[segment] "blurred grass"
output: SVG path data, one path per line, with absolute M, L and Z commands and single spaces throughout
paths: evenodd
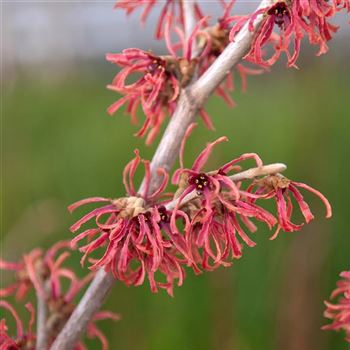
M 195 277 L 189 270 L 184 286 L 175 290 L 175 298 L 170 298 L 162 291 L 155 295 L 150 292 L 147 284 L 139 288 L 128 288 L 118 282 L 104 307 L 122 313 L 124 319 L 116 325 L 106 321 L 103 327 L 110 340 L 111 349 L 180 349 L 184 350 L 201 349 L 269 350 L 273 349 L 324 350 L 347 349 L 342 333 L 322 332 L 319 327 L 327 321 L 322 317 L 323 299 L 327 298 L 334 287 L 339 272 L 350 268 L 350 242 L 347 220 L 349 211 L 348 160 L 350 120 L 349 68 L 342 70 L 335 64 L 321 59 L 300 71 L 288 70 L 250 79 L 248 94 L 234 93 L 238 107 L 230 111 L 219 98 L 212 98 L 207 107 L 216 127 L 216 132 L 209 132 L 200 124 L 187 146 L 186 161 L 190 163 L 208 140 L 224 135 L 230 137 L 230 143 L 219 146 L 211 160 L 209 167 L 214 167 L 244 152 L 257 152 L 265 162 L 284 162 L 289 165 L 285 176 L 313 185 L 329 197 L 334 209 L 334 217 L 328 222 L 323 217 L 324 209 L 318 200 L 308 196 L 317 219 L 300 233 L 283 234 L 275 241 L 268 241 L 269 233 L 263 227 L 254 237 L 259 244 L 253 249 L 245 249 L 244 257 L 232 267 Z M 4 151 L 3 235 L 2 240 L 5 258 L 13 258 L 38 245 L 46 247 L 59 239 L 71 239 L 68 227 L 78 216 L 70 217 L 66 212 L 67 205 L 81 198 L 97 195 L 117 197 L 124 194 L 121 181 L 122 169 L 132 156 L 134 147 L 140 148 L 142 156 L 150 158 L 156 146 L 145 148 L 142 141 L 131 136 L 136 130 L 122 114 L 112 117 L 106 115 L 105 110 L 115 97 L 103 88 L 113 73 L 103 72 L 100 79 L 78 74 L 54 83 L 35 82 L 19 75 L 5 90 L 4 103 Z

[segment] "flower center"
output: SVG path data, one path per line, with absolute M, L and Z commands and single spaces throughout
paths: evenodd
M 196 176 L 193 176 L 190 180 L 190 184 L 196 185 L 195 186 L 198 193 L 202 193 L 205 188 L 209 188 L 210 184 L 210 180 L 208 176 L 204 173 L 201 173 Z
M 170 222 L 170 218 L 168 213 L 165 207 L 163 206 L 162 206 L 158 208 L 158 210 L 160 217 L 161 223 L 168 223 Z
M 287 6 L 284 2 L 278 2 L 276 5 L 271 8 L 268 12 L 268 14 L 274 16 L 274 21 L 280 28 L 290 21 L 290 15 L 289 10 Z
M 164 65 L 163 61 L 159 59 L 153 59 L 153 61 L 148 65 L 147 69 L 149 73 L 153 75 L 153 74 L 158 73 L 156 72 L 162 69 L 163 69 Z

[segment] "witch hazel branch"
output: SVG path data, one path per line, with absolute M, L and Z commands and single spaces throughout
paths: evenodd
M 332 216 L 331 205 L 322 193 L 306 184 L 288 179 L 284 174 L 286 167 L 283 163 L 265 164 L 258 154 L 248 153 L 234 156 L 224 164 L 218 164 L 216 169 L 207 169 L 206 165 L 211 154 L 229 140 L 225 136 L 208 143 L 188 167 L 184 162 L 186 142 L 195 130 L 197 115 L 208 129 L 214 129 L 215 123 L 205 110 L 205 102 L 212 93 L 218 94 L 231 108 L 235 105 L 232 95 L 238 77 L 243 91 L 247 90 L 247 76 L 265 74 L 285 54 L 288 67 L 296 67 L 302 39 L 307 38 L 310 44 L 318 47 L 317 56 L 328 51 L 327 44 L 337 29 L 330 21 L 340 11 L 350 11 L 350 0 L 263 0 L 256 10 L 248 15 L 237 15 L 234 10 L 235 1 L 221 2 L 222 15 L 215 21 L 206 15 L 197 1 L 167 0 L 162 6 L 155 36 L 166 43 L 167 52 L 161 55 L 135 48 L 124 49 L 122 53 L 107 54 L 107 60 L 121 69 L 108 87 L 122 96 L 107 109 L 111 116 L 123 107 L 135 125 L 142 114 L 143 123 L 136 135 L 145 138 L 145 143 L 150 144 L 158 138 L 163 124 L 169 119 L 168 125 L 160 141 L 152 161 L 142 159 L 139 150 L 135 150 L 134 158 L 126 165 L 122 176 L 126 195 L 117 198 L 93 197 L 78 201 L 68 208 L 72 212 L 86 205 L 95 207 L 70 227 L 75 236 L 70 242 L 61 241 L 45 252 L 36 248 L 17 262 L 0 261 L 0 269 L 14 272 L 14 282 L 0 290 L 1 298 L 0 307 L 15 320 L 17 333 L 8 328 L 6 318 L 0 321 L 0 349 L 85 349 L 83 335 L 100 340 L 103 349 L 108 349 L 108 341 L 96 323 L 103 319 L 119 320 L 120 316 L 109 311 L 99 311 L 107 294 L 117 281 L 134 286 L 140 286 L 147 282 L 152 292 L 164 289 L 169 295 L 174 296 L 174 287 L 183 285 L 188 273 L 198 274 L 230 266 L 243 255 L 245 249 L 254 247 L 258 222 L 263 223 L 272 240 L 286 233 L 298 231 L 315 218 L 303 195 L 308 193 L 317 197 L 323 204 L 327 219 Z M 344 329 L 348 334 L 350 327 L 348 300 L 348 274 L 344 272 L 340 283 L 332 298 L 344 293 L 338 304 L 327 303 L 326 316 L 335 321 L 325 329 Z M 125 0 L 116 3 L 115 7 L 126 11 L 128 15 L 142 8 L 141 22 L 145 21 L 158 2 L 141 0 L 133 1 Z M 81 251 L 81 263 L 87 273 L 82 279 L 68 265 L 71 248 Z M 28 323 L 24 323 L 8 300 L 13 295 L 18 302 L 24 302 L 28 312 Z M 134 181 L 135 172 L 144 170 L 144 179 L 138 190 Z M 35 289 L 37 313 L 27 294 L 30 289 Z M 294 212 L 299 210 L 303 221 L 295 221 Z M 172 170 L 175 160 L 179 158 L 179 168 Z M 177 188 L 174 192 L 167 189 L 170 182 Z M 269 202 L 274 203 L 272 211 L 266 209 Z M 78 303 L 78 295 L 86 289 L 85 293 Z

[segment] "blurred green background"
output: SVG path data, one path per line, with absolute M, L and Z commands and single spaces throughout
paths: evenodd
M 122 314 L 123 320 L 115 324 L 108 321 L 100 322 L 110 342 L 110 349 L 255 350 L 337 350 L 348 349 L 343 333 L 321 331 L 320 327 L 329 321 L 323 318 L 323 302 L 334 288 L 340 272 L 350 268 L 349 192 L 350 69 L 332 50 L 326 57 L 307 56 L 301 61 L 300 70 L 274 69 L 269 74 L 250 78 L 248 92 L 242 95 L 238 90 L 233 94 L 238 106 L 231 110 L 219 99 L 213 96 L 207 107 L 217 130 L 211 133 L 200 124 L 189 143 L 186 154 L 188 165 L 207 141 L 226 134 L 231 142 L 218 147 L 210 161 L 210 169 L 245 152 L 257 152 L 266 163 L 283 162 L 289 166 L 285 176 L 309 184 L 322 191 L 332 203 L 335 216 L 329 221 L 324 220 L 324 209 L 318 199 L 306 194 L 317 219 L 298 233 L 281 234 L 275 241 L 269 241 L 269 233 L 263 226 L 254 238 L 258 243 L 255 248 L 246 248 L 242 259 L 235 261 L 232 267 L 195 277 L 190 270 L 183 286 L 175 289 L 175 297 L 171 298 L 163 291 L 152 295 L 147 284 L 138 288 L 128 288 L 117 281 L 104 307 Z M 96 195 L 117 197 L 124 194 L 121 178 L 123 168 L 133 155 L 133 149 L 137 147 L 145 158 L 151 158 L 158 140 L 150 147 L 145 147 L 142 141 L 131 136 L 137 130 L 122 113 L 109 118 L 104 110 L 118 97 L 105 89 L 115 73 L 115 67 L 100 63 L 82 66 L 73 72 L 49 79 L 38 79 L 24 71 L 18 71 L 14 78 L 7 81 L 3 93 L 3 219 L 2 251 L 5 258 L 13 259 L 36 246 L 47 247 L 55 241 L 73 237 L 67 228 L 78 218 L 78 214 L 71 216 L 66 211 L 67 205 L 79 199 Z M 78 253 L 75 259 L 76 270 L 80 269 Z M 92 349 L 98 348 L 95 342 L 90 342 Z

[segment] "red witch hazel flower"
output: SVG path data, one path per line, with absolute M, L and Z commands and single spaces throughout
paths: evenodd
M 226 266 L 230 264 L 229 258 L 238 258 L 242 256 L 242 246 L 239 239 L 251 247 L 255 246 L 255 242 L 250 239 L 243 228 L 242 223 L 249 232 L 255 232 L 257 228 L 252 219 L 265 223 L 270 230 L 278 222 L 278 227 L 272 238 L 275 238 L 280 230 L 291 231 L 300 230 L 302 225 L 292 224 L 291 219 L 293 211 L 292 196 L 296 201 L 307 223 L 313 219 L 313 215 L 298 188 L 306 189 L 319 197 L 325 205 L 327 210 L 326 217 L 331 217 L 331 208 L 326 198 L 318 191 L 304 184 L 291 181 L 278 174 L 274 174 L 257 178 L 246 178 L 252 182 L 245 191 L 242 187 L 242 180 L 235 182 L 235 173 L 231 177 L 229 173 L 241 168 L 237 165 L 250 158 L 255 161 L 257 170 L 262 169 L 264 164 L 258 155 L 253 153 L 247 153 L 225 164 L 214 171 L 204 172 L 202 169 L 215 146 L 228 139 L 222 137 L 207 145 L 194 162 L 191 169 L 185 169 L 183 165 L 183 155 L 185 143 L 196 124 L 192 124 L 187 131 L 181 146 L 180 155 L 180 168 L 174 173 L 173 182 L 180 187 L 175 196 L 177 202 L 172 214 L 171 223 L 175 222 L 177 210 L 180 209 L 186 213 L 190 222 L 185 228 L 186 241 L 193 261 L 201 265 L 203 269 L 210 270 L 221 265 Z M 277 205 L 277 219 L 270 213 L 257 204 L 258 201 L 266 200 L 275 198 Z
M 207 145 L 194 162 L 191 169 L 184 169 L 183 162 L 184 143 L 195 125 L 193 123 L 188 130 L 182 144 L 180 155 L 180 162 L 181 168 L 174 173 L 173 182 L 179 185 L 179 190 L 175 196 L 177 201 L 171 220 L 175 220 L 177 210 L 183 206 L 191 196 L 191 205 L 184 210 L 189 216 L 191 223 L 186 232 L 186 239 L 190 247 L 191 254 L 196 262 L 201 264 L 202 268 L 210 270 L 220 265 L 229 266 L 227 259 L 231 253 L 232 258 L 239 258 L 242 254 L 242 246 L 238 240 L 237 235 L 250 247 L 256 244 L 247 236 L 238 221 L 242 221 L 250 232 L 256 231 L 256 227 L 249 218 L 254 218 L 267 224 L 269 228 L 276 224 L 276 220 L 273 215 L 257 205 L 248 202 L 245 198 L 257 196 L 240 189 L 240 185 L 233 182 L 227 174 L 231 171 L 237 169 L 237 164 L 248 159 L 253 159 L 258 167 L 262 167 L 262 162 L 258 155 L 252 153 L 244 154 L 224 165 L 215 171 L 205 172 L 202 169 L 215 146 L 228 139 L 223 137 Z M 199 196 L 194 201 L 193 196 Z M 211 259 L 214 264 L 209 264 Z
M 198 36 L 204 34 L 200 29 L 204 22 L 205 18 L 198 22 L 191 36 L 186 41 L 180 29 L 177 31 L 180 37 L 180 43 L 172 44 L 169 35 L 166 35 L 166 41 L 168 49 L 171 55 L 157 56 L 150 52 L 146 52 L 139 49 L 126 49 L 120 54 L 107 54 L 107 60 L 123 68 L 115 77 L 113 81 L 107 88 L 125 95 L 108 108 L 108 113 L 112 115 L 123 105 L 127 105 L 126 112 L 131 115 L 132 122 L 137 123 L 137 109 L 140 104 L 145 114 L 146 120 L 136 136 L 144 136 L 147 132 L 146 144 L 151 144 L 157 135 L 164 120 L 167 115 L 172 115 L 175 109 L 181 86 L 184 87 L 191 81 L 197 62 L 206 53 L 205 49 L 198 58 L 192 60 L 192 43 Z M 127 81 L 134 73 L 140 73 L 141 75 L 135 82 L 127 83 Z M 182 48 L 183 52 L 183 56 L 179 57 L 177 55 L 178 48 Z
M 324 326 L 323 325 L 322 329 L 327 330 L 341 330 L 345 331 L 346 337 L 346 341 L 350 342 L 350 271 L 343 271 L 340 275 L 343 279 L 337 282 L 337 287 L 331 295 L 331 299 L 335 299 L 338 298 L 338 302 L 336 304 L 325 301 L 326 309 L 324 313 L 325 317 L 332 320 L 332 323 Z
M 175 62 L 171 56 L 157 56 L 151 53 L 136 49 L 126 49 L 120 54 L 107 54 L 107 60 L 122 67 L 123 68 L 108 87 L 110 89 L 126 95 L 120 99 L 108 108 L 108 114 L 114 114 L 122 105 L 127 104 L 127 113 L 131 113 L 133 123 L 137 123 L 137 110 L 140 102 L 146 116 L 146 120 L 143 126 L 137 134 L 139 136 L 144 136 L 146 132 L 150 132 L 145 143 L 150 144 L 158 133 L 164 119 L 167 114 L 172 114 L 175 109 L 180 87 L 176 75 L 176 66 Z M 140 73 L 143 75 L 135 82 L 127 85 L 126 80 L 129 75 L 135 73 Z
M 8 286 L 0 289 L 0 297 L 6 297 L 10 295 L 15 295 L 17 300 L 22 300 L 27 294 L 27 293 L 32 287 L 34 285 L 36 289 L 42 291 L 41 285 L 36 276 L 37 276 L 36 272 L 43 277 L 43 278 L 47 276 L 47 271 L 43 268 L 42 259 L 42 251 L 36 248 L 28 254 L 24 255 L 22 259 L 18 262 L 9 262 L 4 260 L 0 258 L 0 270 L 5 270 L 15 272 L 16 276 L 16 281 Z
M 15 320 L 16 328 L 16 335 L 10 335 L 9 330 L 6 324 L 6 321 L 3 317 L 0 321 L 0 350 L 19 350 L 23 349 L 30 350 L 34 350 L 35 348 L 36 336 L 33 330 L 33 328 L 35 317 L 35 312 L 33 307 L 29 302 L 25 305 L 30 314 L 30 318 L 27 331 L 25 331 L 23 324 L 19 316 L 11 304 L 4 300 L 0 300 L 0 308 L 7 310 Z
M 291 222 L 291 220 L 293 213 L 293 207 L 292 196 L 298 205 L 306 223 L 308 223 L 315 218 L 314 217 L 308 205 L 304 199 L 298 188 L 303 189 L 319 197 L 325 206 L 326 210 L 326 218 L 330 218 L 332 215 L 331 207 L 328 201 L 324 195 L 315 189 L 305 184 L 292 181 L 283 176 L 278 174 L 279 175 L 270 175 L 264 178 L 255 181 L 250 187 L 248 191 L 252 191 L 255 187 L 254 194 L 266 199 L 275 198 L 277 207 L 278 221 L 278 227 L 271 239 L 276 238 L 281 229 L 286 232 L 291 232 L 300 230 L 304 224 L 295 224 Z
M 81 206 L 89 203 L 106 202 L 107 204 L 88 213 L 71 227 L 71 232 L 77 232 L 83 224 L 94 218 L 96 227 L 88 229 L 77 235 L 72 241 L 73 246 L 86 237 L 89 243 L 79 249 L 84 253 L 82 260 L 83 264 L 87 256 L 103 246 L 104 254 L 98 259 L 89 259 L 92 263 L 90 269 L 94 270 L 103 267 L 107 271 L 111 271 L 115 277 L 128 285 L 142 285 L 147 274 L 152 291 L 156 292 L 158 287 L 166 289 L 168 293 L 172 296 L 174 280 L 181 286 L 184 276 L 184 272 L 181 265 L 185 260 L 181 253 L 185 253 L 185 243 L 181 235 L 173 234 L 169 226 L 169 213 L 162 205 L 166 202 L 159 201 L 168 182 L 168 175 L 162 168 L 157 171 L 164 177 L 160 186 L 153 193 L 149 194 L 150 175 L 149 162 L 141 160 L 138 151 L 135 151 L 136 156 L 124 169 L 124 184 L 129 197 L 121 198 L 115 200 L 99 197 L 85 199 L 71 205 L 68 210 L 72 211 Z M 137 194 L 134 186 L 133 177 L 141 161 L 145 168 L 145 195 L 141 196 Z M 157 271 L 165 276 L 166 282 L 155 281 L 155 275 Z M 184 217 L 180 210 L 177 216 Z
M 75 273 L 68 268 L 62 266 L 71 253 L 67 251 L 58 254 L 59 250 L 70 247 L 70 242 L 60 241 L 50 248 L 45 254 L 39 249 L 32 250 L 29 254 L 25 254 L 21 260 L 17 263 L 0 260 L 0 268 L 4 270 L 16 272 L 16 281 L 8 286 L 0 290 L 0 297 L 6 297 L 14 294 L 17 300 L 23 300 L 30 289 L 34 288 L 36 293 L 50 301 L 61 300 L 65 300 L 65 302 L 71 302 L 76 295 L 92 278 L 92 274 L 87 275 L 84 279 L 80 280 L 76 277 Z M 63 293 L 62 286 L 62 278 L 70 282 L 67 290 Z
M 251 159 L 255 160 L 257 167 L 262 166 L 262 161 L 258 155 L 254 153 L 247 153 L 227 163 L 215 171 L 204 173 L 202 169 L 206 163 L 215 146 L 229 140 L 225 137 L 221 137 L 212 143 L 208 143 L 204 150 L 199 155 L 195 160 L 191 169 L 184 168 L 183 161 L 183 155 L 186 141 L 192 132 L 196 124 L 192 123 L 186 132 L 180 148 L 180 168 L 175 171 L 172 181 L 179 186 L 179 190 L 176 195 L 178 200 L 177 207 L 181 205 L 183 199 L 190 193 L 194 191 L 200 196 L 203 196 L 203 204 L 206 209 L 210 209 L 211 203 L 214 197 L 220 198 L 221 194 L 220 191 L 224 188 L 228 191 L 233 198 L 240 199 L 240 191 L 236 184 L 228 178 L 227 173 L 237 168 L 237 164 L 244 160 Z M 246 195 L 250 195 L 248 192 Z
M 258 16 L 263 15 L 263 22 L 254 39 L 250 53 L 246 57 L 247 60 L 261 65 L 271 66 L 278 60 L 282 52 L 286 53 L 289 66 L 294 66 L 299 55 L 301 41 L 306 34 L 311 44 L 320 46 L 318 54 L 323 54 L 328 50 L 327 43 L 332 37 L 332 34 L 337 31 L 337 27 L 328 22 L 329 18 L 334 16 L 335 13 L 340 10 L 341 6 L 337 6 L 335 2 L 323 0 L 318 1 L 308 0 L 299 0 L 291 1 L 287 0 L 285 1 L 278 1 L 270 6 L 258 10 L 250 16 L 242 16 L 236 19 L 236 23 L 231 30 L 230 37 L 232 41 L 245 23 L 249 23 L 249 29 L 253 32 L 253 25 Z M 261 50 L 268 44 L 272 44 L 274 54 L 268 59 L 263 58 L 264 52 Z M 293 41 L 294 53 L 290 53 L 290 47 Z

